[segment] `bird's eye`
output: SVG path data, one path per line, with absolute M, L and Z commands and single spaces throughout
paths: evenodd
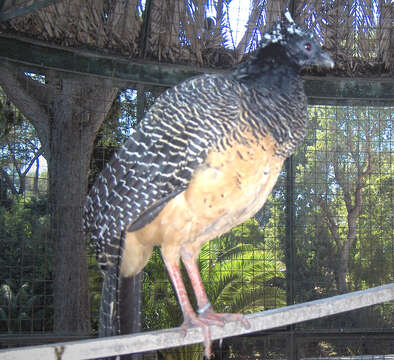
M 304 48 L 308 51 L 310 51 L 312 47 L 311 44 L 312 43 L 307 42 L 309 43 L 305 43 Z

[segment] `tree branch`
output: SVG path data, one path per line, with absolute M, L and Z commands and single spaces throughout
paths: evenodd
M 346 207 L 348 211 L 352 208 L 352 203 L 350 189 L 349 183 L 346 180 L 345 172 L 344 171 L 338 164 L 339 160 L 337 156 L 333 155 L 333 164 L 335 176 L 335 178 L 338 183 L 342 189 L 344 195 L 344 199 Z M 340 152 L 335 149 L 335 153 L 339 153 Z
M 332 234 L 339 250 L 340 252 L 343 246 L 340 240 L 341 238 L 338 232 L 338 226 L 335 221 L 333 216 L 324 200 L 325 199 L 319 198 L 318 201 L 319 206 L 321 207 L 324 213 L 326 222 L 328 227 Z
M 32 159 L 30 161 L 27 166 L 25 170 L 22 174 L 24 178 L 27 175 L 34 163 L 37 159 L 38 157 L 42 155 L 43 151 L 43 150 L 41 147 L 36 153 Z
M 21 178 L 21 173 L 19 167 L 19 165 L 16 160 L 16 157 L 10 143 L 8 143 L 8 149 L 11 155 L 12 160 L 13 164 L 14 167 L 17 172 L 19 177 Z
M 10 100 L 26 117 L 35 127 L 40 139 L 42 145 L 46 153 L 48 148 L 48 133 L 49 115 L 45 107 L 49 102 L 49 93 L 45 87 L 37 82 L 23 75 L 18 75 L 19 68 L 10 64 L 11 63 L 1 62 L 2 70 L 0 73 L 0 84 Z

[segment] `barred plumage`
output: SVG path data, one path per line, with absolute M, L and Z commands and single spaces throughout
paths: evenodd
M 193 262 L 202 244 L 250 217 L 263 205 L 275 182 L 284 159 L 292 153 L 305 134 L 307 116 L 305 96 L 299 70 L 308 65 L 332 66 L 332 60 L 321 49 L 310 33 L 297 27 L 286 15 L 286 21 L 277 25 L 271 33 L 265 35 L 260 46 L 247 62 L 228 75 L 213 74 L 200 76 L 186 81 L 165 92 L 160 96 L 139 125 L 105 168 L 90 191 L 85 208 L 85 229 L 90 231 L 92 240 L 97 243 L 99 263 L 106 277 L 102 303 L 102 312 L 110 313 L 101 317 L 101 335 L 111 334 L 118 315 L 116 309 L 119 267 L 124 277 L 139 273 L 149 258 L 153 246 L 161 244 L 163 257 L 181 303 L 185 320 L 205 327 L 214 318 L 217 323 L 227 318 L 214 313 L 209 304 Z M 185 297 L 177 265 L 180 256 L 191 278 L 201 312 L 210 311 L 210 318 L 196 317 Z M 209 334 L 206 334 L 207 353 L 209 353 Z
M 133 130 L 129 139 L 120 149 L 106 166 L 88 195 L 85 210 L 85 229 L 90 230 L 93 242 L 98 246 L 100 265 L 105 267 L 106 246 L 120 237 L 121 231 L 133 225 L 141 214 L 147 212 L 161 200 L 162 205 L 187 187 L 193 172 L 204 160 L 210 147 L 226 148 L 225 140 L 232 136 L 242 143 L 242 132 L 245 127 L 250 127 L 261 135 L 271 134 L 280 145 L 277 149 L 278 155 L 287 156 L 293 151 L 298 140 L 302 139 L 306 120 L 306 100 L 303 94 L 301 83 L 296 84 L 293 94 L 299 92 L 302 101 L 296 103 L 289 97 L 280 94 L 274 99 L 259 93 L 236 81 L 236 76 L 216 75 L 203 75 L 172 88 L 160 97 L 147 114 L 137 130 Z M 299 119 L 298 127 L 300 133 L 293 137 L 290 128 L 295 129 L 293 124 L 288 123 L 288 118 Z M 175 97 L 179 107 L 175 108 L 173 103 Z M 133 229 L 144 226 L 145 220 Z M 192 119 L 187 114 L 195 114 Z M 208 98 L 207 94 L 213 95 Z
M 243 86 L 225 76 L 205 75 L 183 83 L 165 92 L 152 107 L 143 120 L 137 130 L 132 131 L 130 138 L 114 156 L 99 176 L 88 196 L 85 211 L 85 229 L 90 230 L 92 239 L 98 246 L 101 266 L 105 266 L 106 247 L 111 241 L 120 237 L 121 231 L 133 225 L 141 214 L 158 205 L 158 201 L 168 200 L 186 188 L 194 169 L 203 162 L 210 146 L 225 146 L 219 142 L 230 128 L 235 129 L 239 126 L 239 110 L 235 103 Z M 228 124 L 222 124 L 219 119 L 227 119 Z M 197 115 L 193 118 L 188 117 L 188 113 Z M 172 104 L 176 98 L 177 108 Z M 221 111 L 218 118 L 217 109 Z M 210 100 L 206 95 L 211 93 Z M 202 108 L 204 113 L 199 115 Z M 222 96 L 218 90 L 223 91 Z M 143 221 L 139 226 L 143 226 Z

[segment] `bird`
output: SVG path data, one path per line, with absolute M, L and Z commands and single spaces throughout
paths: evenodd
M 285 159 L 293 153 L 305 136 L 307 124 L 307 100 L 300 71 L 313 66 L 331 68 L 335 65 L 329 54 L 323 50 L 311 31 L 296 24 L 287 10 L 279 21 L 264 35 L 248 59 L 227 74 L 203 74 L 181 82 L 160 95 L 130 136 L 109 161 L 89 191 L 84 208 L 84 227 L 97 249 L 98 262 L 104 276 L 100 315 L 100 336 L 119 335 L 119 279 L 134 276 L 142 271 L 156 246 L 160 247 L 161 253 L 183 314 L 183 330 L 193 326 L 201 326 L 204 336 L 205 354 L 209 359 L 211 352 L 210 325 L 222 325 L 228 321 L 238 321 L 247 328 L 248 323 L 242 314 L 220 314 L 215 312 L 208 298 L 196 263 L 201 246 L 247 220 L 262 208 L 276 182 Z M 197 301 L 197 312 L 192 307 L 181 275 L 180 261 L 184 265 Z

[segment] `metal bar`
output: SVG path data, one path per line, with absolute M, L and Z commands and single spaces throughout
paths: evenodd
M 190 65 L 184 65 L 161 63 L 144 60 L 121 58 L 123 57 L 106 55 L 90 51 L 56 46 L 37 41 L 24 39 L 17 37 L 1 34 L 0 39 L 0 59 L 20 66 L 26 72 L 35 72 L 41 74 L 54 70 L 58 72 L 59 77 L 66 78 L 76 78 L 81 80 L 81 76 L 102 78 L 106 85 L 119 88 L 132 87 L 136 84 L 144 84 L 148 86 L 156 86 L 171 87 L 188 78 L 203 73 L 225 73 L 230 70 L 197 67 Z M 308 103 L 312 105 L 379 105 L 390 106 L 394 105 L 394 83 L 391 78 L 378 78 L 374 79 L 354 78 L 320 77 L 304 76 L 304 83 L 305 90 L 308 97 Z
M 294 154 L 286 160 L 286 245 L 285 249 L 286 255 L 286 270 L 287 298 L 287 305 L 291 305 L 295 304 L 295 280 L 294 276 L 295 272 L 295 260 L 296 255 L 294 234 L 295 214 L 295 200 L 294 202 L 295 187 Z M 287 343 L 288 353 L 288 360 L 296 360 L 296 348 L 294 334 L 294 323 L 288 326 L 289 335 Z
M 350 78 L 339 78 L 332 77 L 314 78 L 310 76 L 304 76 L 304 88 L 308 98 L 309 105 L 330 105 L 331 99 L 339 99 L 338 105 L 373 105 L 378 97 L 388 105 L 394 105 L 394 83 L 391 77 L 382 82 L 376 79 Z
M 0 22 L 7 21 L 19 16 L 23 16 L 27 15 L 32 12 L 42 9 L 50 5 L 60 1 L 65 1 L 63 0 L 42 0 L 40 1 L 35 1 L 30 5 L 17 8 L 11 8 L 10 10 L 2 11 L 0 13 Z
M 24 359 L 35 360 L 66 360 L 89 359 L 139 352 L 150 351 L 203 342 L 203 330 L 197 327 L 188 329 L 186 336 L 180 328 L 105 338 L 47 345 L 14 349 L 0 350 L 0 360 L 20 360 Z M 271 329 L 332 315 L 394 300 L 394 283 L 389 284 L 369 289 L 309 302 L 271 310 L 244 316 L 249 322 L 250 328 L 246 329 L 238 322 L 229 322 L 222 327 L 210 326 L 211 338 L 218 339 Z
M 286 273 L 287 287 L 287 305 L 293 305 L 295 302 L 295 281 L 294 277 L 295 271 L 295 256 L 296 254 L 295 249 L 294 234 L 295 212 L 295 206 L 294 197 L 295 189 L 294 166 L 294 156 L 292 155 L 286 160 L 286 246 L 286 265 L 287 269 Z M 296 355 L 296 349 L 294 335 L 294 323 L 288 327 L 289 334 L 288 342 L 288 357 L 290 360 L 294 360 Z M 288 8 L 293 19 L 295 18 L 295 14 L 296 4 L 295 0 L 290 0 L 288 4 Z
M 294 288 L 295 284 L 294 276 L 295 270 L 295 258 L 294 229 L 295 205 L 294 198 L 295 188 L 295 183 L 294 160 L 294 156 L 290 156 L 286 162 L 286 205 L 285 209 L 286 217 L 286 245 L 285 249 L 286 253 L 286 265 L 287 269 L 286 273 L 287 287 L 287 305 L 293 305 L 295 302 L 295 292 Z
M 286 274 L 287 286 L 287 305 L 293 305 L 295 302 L 295 281 L 294 277 L 295 271 L 295 254 L 296 256 L 294 238 L 295 207 L 294 196 L 295 187 L 294 170 L 294 155 L 287 159 L 286 166 L 286 175 L 287 179 L 286 184 L 286 244 L 287 242 L 286 250 L 287 254 L 286 255 L 287 270 Z M 295 360 L 295 351 L 294 326 L 292 323 L 288 328 L 290 335 L 288 342 L 288 358 L 291 360 Z M 295 14 L 296 4 L 295 0 L 290 0 L 288 4 L 288 8 L 293 19 L 295 18 Z

